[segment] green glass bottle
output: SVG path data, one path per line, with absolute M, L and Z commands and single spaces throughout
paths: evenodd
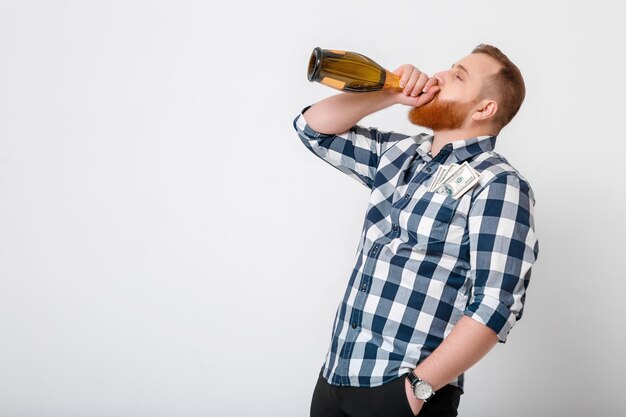
M 322 49 L 317 46 L 313 51 L 309 60 L 307 77 L 312 82 L 319 82 L 330 87 L 343 91 L 360 92 L 377 91 L 388 88 L 401 90 L 399 84 L 400 78 L 364 55 L 358 53 L 347 51 Z

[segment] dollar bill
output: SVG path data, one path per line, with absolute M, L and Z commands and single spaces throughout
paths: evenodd
M 435 187 L 438 183 L 438 178 L 440 178 L 442 171 L 447 170 L 447 168 L 442 165 L 439 165 L 436 172 L 435 173 L 432 177 L 432 181 L 428 191 L 433 191 Z
M 478 183 L 479 174 L 465 161 L 464 163 L 456 167 L 448 169 L 446 174 L 434 187 L 433 191 L 436 193 L 447 195 L 457 199 Z
M 450 170 L 456 170 L 456 168 L 460 166 L 457 164 L 452 164 L 449 166 L 439 165 L 437 171 L 433 176 L 433 180 L 430 187 L 428 191 L 434 191 L 437 187 L 447 175 Z

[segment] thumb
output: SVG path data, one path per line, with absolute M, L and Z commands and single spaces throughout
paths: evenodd
M 421 94 L 417 97 L 418 99 L 415 105 L 415 107 L 419 107 L 429 102 L 434 99 L 435 96 L 439 91 L 440 90 L 438 86 L 430 86 L 427 91 L 426 93 Z

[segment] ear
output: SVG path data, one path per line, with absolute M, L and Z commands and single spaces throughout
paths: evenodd
M 486 121 L 494 116 L 498 110 L 498 106 L 496 102 L 492 100 L 485 99 L 480 102 L 478 107 L 471 116 L 474 121 Z

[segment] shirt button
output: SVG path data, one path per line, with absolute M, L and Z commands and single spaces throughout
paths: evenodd
M 362 291 L 365 291 L 367 287 L 366 284 L 363 284 L 361 288 Z
M 395 231 L 396 231 L 398 227 L 396 225 L 392 225 L 392 230 Z
M 425 172 L 429 173 L 433 170 L 429 167 L 427 167 L 426 169 L 425 167 Z
M 409 199 L 409 194 L 405 194 L 404 198 L 407 199 Z
M 352 327 L 354 330 L 357 326 L 357 324 L 356 323 L 352 323 Z

